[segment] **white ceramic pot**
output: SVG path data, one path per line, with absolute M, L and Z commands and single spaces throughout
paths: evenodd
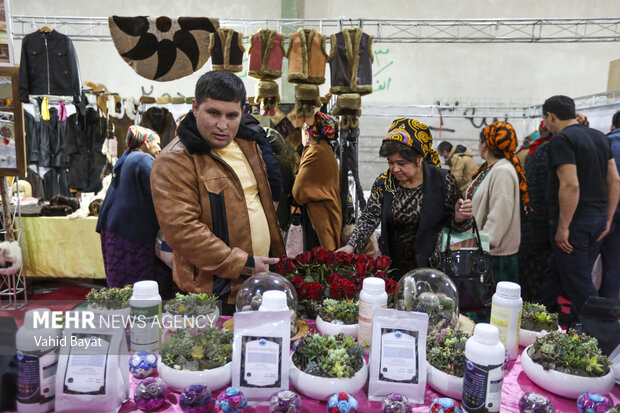
M 519 334 L 519 346 L 527 347 L 533 344 L 537 338 L 544 336 L 549 333 L 545 330 L 539 332 L 530 330 L 526 330 L 521 327 Z M 558 331 L 562 331 L 561 327 L 558 325 Z
M 198 384 L 209 387 L 213 391 L 223 388 L 231 383 L 232 375 L 232 361 L 223 366 L 209 370 L 195 371 L 177 370 L 166 365 L 160 360 L 158 360 L 157 369 L 159 375 L 162 379 L 172 390 L 180 392 L 189 385 Z
M 316 326 L 320 333 L 324 335 L 335 336 L 342 332 L 345 336 L 357 338 L 358 330 L 358 324 L 349 325 L 345 324 L 338 324 L 331 322 L 324 321 L 321 317 L 317 315 L 316 322 Z
M 611 371 L 606 375 L 601 377 L 586 377 L 568 374 L 552 370 L 544 370 L 542 365 L 534 362 L 528 354 L 531 345 L 522 351 L 521 362 L 523 370 L 528 377 L 537 385 L 546 390 L 561 396 L 569 398 L 576 399 L 584 392 L 596 392 L 604 395 L 611 391 L 615 384 L 614 376 Z
M 351 378 L 334 378 L 320 377 L 307 374 L 297 368 L 294 364 L 291 357 L 291 365 L 289 375 L 292 385 L 300 392 L 308 397 L 318 400 L 327 400 L 332 395 L 337 392 L 346 392 L 353 394 L 362 389 L 366 383 L 368 376 L 368 367 L 365 361 L 361 369 Z
M 427 361 L 427 379 L 430 386 L 438 392 L 448 397 L 459 400 L 462 400 L 463 384 L 463 377 L 453 376 L 438 369 L 433 366 Z

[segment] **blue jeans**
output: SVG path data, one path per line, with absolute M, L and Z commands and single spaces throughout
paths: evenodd
M 616 218 L 612 223 L 610 231 L 604 239 L 603 239 L 600 252 L 601 252 L 602 264 L 603 268 L 601 285 L 599 291 L 600 297 L 612 298 L 619 299 L 620 289 L 620 219 Z
M 546 271 L 546 275 L 541 294 L 540 302 L 550 309 L 554 307 L 560 294 L 564 291 L 572 302 L 571 309 L 571 315 L 576 316 L 589 297 L 598 295 L 592 281 L 591 273 L 594 262 L 600 248 L 601 242 L 595 241 L 606 227 L 606 217 L 594 217 L 573 219 L 569 226 L 569 242 L 574 250 L 569 254 L 562 251 L 557 245 L 555 240 L 558 224 L 558 220 L 550 220 L 549 234 L 552 250 Z

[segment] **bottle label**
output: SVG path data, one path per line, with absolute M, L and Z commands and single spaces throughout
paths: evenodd
M 498 365 L 484 366 L 474 363 L 467 359 L 463 382 L 463 395 L 462 400 L 463 406 L 467 412 L 482 412 L 495 413 L 500 411 L 501 388 L 503 377 L 503 363 Z
M 155 305 L 146 307 L 140 307 L 130 306 L 130 337 L 131 351 L 148 350 L 154 350 L 158 349 L 161 343 L 161 301 Z
M 55 380 L 58 361 L 58 356 L 55 348 L 52 350 L 43 355 L 37 356 L 30 355 L 19 351 L 17 352 L 18 368 L 18 391 L 17 400 L 23 404 L 43 404 L 55 399 Z
M 498 328 L 500 341 L 504 346 L 508 359 L 516 359 L 518 355 L 518 348 L 522 309 L 517 310 L 495 304 L 492 305 L 490 319 L 490 323 Z
M 372 321 L 373 313 L 375 308 L 387 308 L 387 302 L 380 304 L 375 304 L 360 300 L 359 303 L 359 310 L 358 333 L 358 342 L 366 347 L 370 347 Z

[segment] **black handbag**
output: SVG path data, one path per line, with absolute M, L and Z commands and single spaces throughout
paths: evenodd
M 444 250 L 435 255 L 432 260 L 432 265 L 449 276 L 456 286 L 459 297 L 459 311 L 464 312 L 489 310 L 492 297 L 495 291 L 495 284 L 493 279 L 491 255 L 483 249 L 478 228 L 476 222 L 472 217 L 477 248 L 471 248 L 455 250 L 450 250 L 451 227 L 448 233 L 447 242 Z

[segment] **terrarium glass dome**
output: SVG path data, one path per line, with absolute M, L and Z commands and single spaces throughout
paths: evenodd
M 297 294 L 291 282 L 279 274 L 271 272 L 262 272 L 255 275 L 245 281 L 241 286 L 236 299 L 236 312 L 251 311 L 257 311 L 262 303 L 262 297 L 265 292 L 271 290 L 276 290 L 285 292 L 287 297 L 287 303 L 288 307 L 291 311 L 291 332 L 293 336 L 297 331 L 297 318 L 296 314 L 298 301 Z
M 455 284 L 445 273 L 433 268 L 420 268 L 407 272 L 399 281 L 395 295 L 395 310 L 426 312 L 429 317 L 428 334 L 438 332 L 445 328 L 456 329 L 459 317 L 458 304 L 458 294 Z

